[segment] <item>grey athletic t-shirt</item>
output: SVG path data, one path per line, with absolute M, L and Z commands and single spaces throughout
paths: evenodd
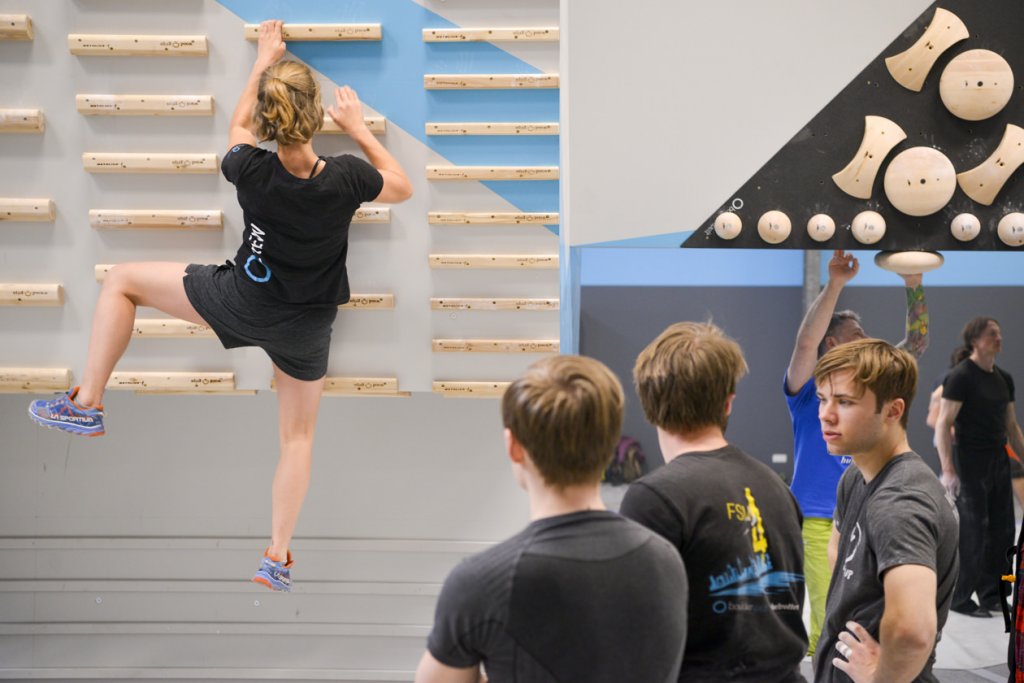
M 432 656 L 447 667 L 466 668 L 484 664 L 490 683 L 675 683 L 686 639 L 687 581 L 678 553 L 669 543 L 643 527 L 608 511 L 585 511 L 537 520 L 512 538 L 459 564 L 444 581 L 427 647 Z
M 825 621 L 814 660 L 816 683 L 847 682 L 851 679 L 831 663 L 838 656 L 835 646 L 848 621 L 857 622 L 877 640 L 884 607 L 883 575 L 887 570 L 900 565 L 923 565 L 935 571 L 937 579 L 935 602 L 939 638 L 947 617 L 958 572 L 958 547 L 959 525 L 954 506 L 934 474 L 913 451 L 894 457 L 870 483 L 866 483 L 860 471 L 853 465 L 845 472 L 838 489 L 835 522 L 840 534 L 838 553 L 828 592 Z M 924 669 L 913 681 L 925 683 L 937 681 L 931 671 L 934 660 L 934 648 Z

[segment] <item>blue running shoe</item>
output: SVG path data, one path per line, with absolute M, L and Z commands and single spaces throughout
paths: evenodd
M 30 418 L 40 425 L 61 430 L 72 434 L 86 436 L 100 436 L 105 434 L 103 420 L 104 414 L 102 405 L 92 408 L 83 408 L 73 401 L 79 390 L 79 386 L 59 398 L 51 400 L 36 400 L 31 403 L 28 410 Z
M 287 554 L 287 561 L 283 563 L 271 557 L 268 550 L 263 556 L 259 569 L 253 577 L 252 582 L 261 584 L 274 591 L 290 592 L 291 588 L 290 569 L 293 563 L 290 550 Z

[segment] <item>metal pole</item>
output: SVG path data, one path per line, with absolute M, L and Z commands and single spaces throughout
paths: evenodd
M 821 273 L 820 269 L 821 257 L 821 252 L 816 250 L 804 250 L 804 257 L 803 280 L 803 295 L 802 299 L 803 311 L 806 314 L 815 299 L 821 291 Z

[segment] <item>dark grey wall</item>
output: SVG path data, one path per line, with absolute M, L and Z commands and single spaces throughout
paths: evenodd
M 788 479 L 791 472 L 792 434 L 781 385 L 801 316 L 800 289 L 785 287 L 583 287 L 581 299 L 581 353 L 603 360 L 620 378 L 628 391 L 624 432 L 640 440 L 652 465 L 661 463 L 655 430 L 647 424 L 632 387 L 632 365 L 639 351 L 667 326 L 675 321 L 711 319 L 742 345 L 751 373 L 740 383 L 728 434 L 730 440 L 768 464 L 773 453 L 787 453 L 789 462 L 775 468 Z M 938 467 L 929 429 L 924 424 L 928 394 L 944 374 L 951 350 L 958 344 L 963 323 L 976 315 L 990 315 L 999 319 L 1004 334 L 1004 351 L 996 362 L 1011 373 L 1020 383 L 1024 378 L 1024 319 L 1021 315 L 1024 288 L 938 287 L 925 290 L 931 314 L 930 347 L 921 361 L 918 397 L 912 406 L 909 429 L 910 443 L 934 467 Z M 867 333 L 896 342 L 903 338 L 906 306 L 902 287 L 850 287 L 843 293 L 838 306 L 860 312 Z

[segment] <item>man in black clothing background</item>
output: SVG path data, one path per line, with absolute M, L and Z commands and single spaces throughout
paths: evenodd
M 686 642 L 687 582 L 683 565 L 673 546 L 644 527 L 605 510 L 600 497 L 600 481 L 620 436 L 624 402 L 621 386 L 613 374 L 598 361 L 575 356 L 557 356 L 537 362 L 506 390 L 502 402 L 506 447 L 515 478 L 529 495 L 531 523 L 516 536 L 459 564 L 446 579 L 436 609 L 435 622 L 415 677 L 417 683 L 609 683 L 675 683 Z
M 1001 577 L 1005 564 L 1005 551 L 1014 544 L 1014 520 L 1010 466 L 1005 450 L 1007 440 L 1017 454 L 1024 453 L 1024 437 L 1015 415 L 1014 381 L 1008 373 L 995 365 L 995 359 L 1002 348 L 1001 330 L 997 320 L 979 316 L 965 325 L 963 353 L 970 354 L 952 369 L 945 378 L 936 427 L 935 441 L 942 469 L 941 481 L 956 501 L 960 519 L 960 570 L 951 610 L 971 616 L 990 617 L 990 610 L 1001 612 Z M 953 447 L 950 430 L 955 427 L 956 443 Z M 980 600 L 976 604 L 971 597 L 976 591 Z
M 788 683 L 805 681 L 798 669 L 808 647 L 802 614 L 804 600 L 803 549 L 800 509 L 788 487 L 771 469 L 727 442 L 724 433 L 738 381 L 747 369 L 740 347 L 713 324 L 684 322 L 670 326 L 639 355 L 634 370 L 636 388 L 648 420 L 656 426 L 665 465 L 631 484 L 620 511 L 668 539 L 682 556 L 690 580 L 689 633 L 679 680 L 689 683 Z

